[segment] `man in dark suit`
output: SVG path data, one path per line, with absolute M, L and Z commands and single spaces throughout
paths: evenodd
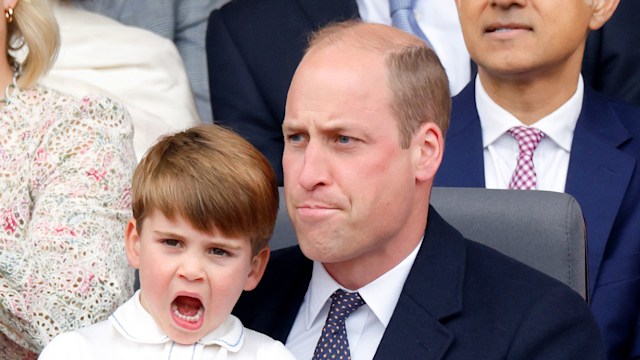
M 361 17 L 366 22 L 390 23 L 389 6 L 386 1 L 370 0 L 357 1 L 353 0 L 234 0 L 222 8 L 213 12 L 210 17 L 207 32 L 207 48 L 211 105 L 216 123 L 231 127 L 246 138 L 268 157 L 278 177 L 278 182 L 282 185 L 282 168 L 281 161 L 284 144 L 281 132 L 286 96 L 291 79 L 307 45 L 307 38 L 311 32 L 331 22 Z M 452 85 L 451 90 L 456 93 L 468 82 L 470 75 L 469 57 L 464 46 L 454 4 L 449 1 L 431 1 L 417 0 L 415 11 L 419 14 L 418 23 L 431 42 L 446 68 Z
M 640 53 L 640 28 L 638 24 L 640 20 L 640 1 L 634 0 L 620 0 L 620 3 L 610 20 L 600 29 L 590 32 L 587 41 L 582 71 L 586 83 L 590 84 L 594 89 L 605 94 L 622 99 L 637 106 L 640 106 L 640 73 L 639 69 Z
M 295 74 L 289 89 L 283 126 L 285 145 L 283 159 L 286 203 L 300 246 L 274 252 L 260 286 L 242 296 L 234 311 L 247 326 L 282 340 L 298 359 L 320 358 L 334 348 L 321 345 L 334 342 L 340 354 L 327 354 L 327 358 L 375 359 L 603 359 L 604 351 L 597 325 L 585 302 L 568 287 L 486 247 L 465 239 L 429 206 L 431 187 L 443 155 L 443 134 L 449 124 L 450 100 L 446 75 L 435 53 L 417 38 L 385 25 L 350 22 L 326 27 L 314 37 Z
M 604 24 L 616 7 L 617 0 L 568 1 L 542 0 L 521 1 L 517 0 L 492 1 L 493 6 L 483 7 L 487 0 L 457 0 L 463 32 L 471 55 L 478 65 L 478 78 L 453 99 L 451 124 L 446 140 L 446 152 L 435 182 L 436 186 L 515 188 L 516 179 L 522 179 L 520 163 L 529 158 L 533 167 L 535 180 L 531 188 L 569 193 L 575 197 L 583 211 L 587 227 L 589 288 L 591 296 L 591 308 L 600 325 L 608 350 L 609 359 L 634 359 L 640 357 L 640 123 L 640 109 L 606 99 L 583 84 L 580 71 L 587 30 L 595 30 Z M 520 151 L 521 143 L 510 133 L 521 126 L 532 132 L 541 131 L 537 149 Z

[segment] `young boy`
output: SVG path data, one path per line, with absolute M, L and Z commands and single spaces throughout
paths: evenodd
M 130 264 L 139 271 L 141 289 L 106 320 L 85 328 L 57 336 L 44 350 L 41 359 L 294 359 L 282 343 L 244 327 L 236 317 L 230 314 L 242 291 L 255 288 L 262 276 L 269 257 L 268 240 L 272 233 L 278 209 L 278 191 L 274 173 L 266 159 L 251 145 L 235 133 L 214 125 L 202 125 L 164 138 L 151 148 L 136 169 L 133 179 L 133 216 L 126 229 L 126 251 Z

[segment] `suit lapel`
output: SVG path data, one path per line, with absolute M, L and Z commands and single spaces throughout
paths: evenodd
M 576 126 L 571 152 L 565 192 L 574 196 L 580 205 L 588 225 L 589 289 L 593 291 L 607 242 L 617 213 L 631 178 L 635 164 L 635 160 L 617 148 L 631 136 L 620 122 L 617 115 L 605 101 L 591 89 L 585 89 L 583 108 Z
M 432 207 L 429 211 L 428 224 L 424 240 L 405 284 L 398 302 L 375 356 L 376 359 L 388 359 L 397 357 L 398 349 L 403 349 L 403 358 L 414 359 L 441 359 L 452 344 L 454 336 L 441 322 L 445 318 L 458 313 L 462 310 L 462 288 L 464 281 L 466 251 L 462 237 L 440 217 Z
M 359 14 L 357 4 L 354 0 L 299 0 L 299 4 L 309 19 L 313 24 L 315 29 L 332 22 L 358 18 Z
M 446 135 L 444 157 L 436 177 L 434 186 L 460 187 L 485 187 L 482 132 L 478 113 L 476 109 L 475 96 L 475 83 L 473 79 L 453 100 L 450 126 Z

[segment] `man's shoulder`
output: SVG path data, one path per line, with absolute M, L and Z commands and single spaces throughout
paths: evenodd
M 602 94 L 587 87 L 585 91 L 585 102 L 583 106 L 580 124 L 588 131 L 604 141 L 620 149 L 637 160 L 640 160 L 640 107 L 626 102 L 617 98 Z
M 478 341 L 471 347 L 474 351 L 487 352 L 496 351 L 514 358 L 538 358 L 532 354 L 555 354 L 539 358 L 583 358 L 598 359 L 603 358 L 603 349 L 602 340 L 596 323 L 587 303 L 580 295 L 564 284 L 542 273 L 481 244 L 466 240 L 467 248 L 465 283 L 463 290 L 463 307 L 459 317 L 444 323 L 463 341 Z M 491 349 L 485 347 L 484 342 L 492 343 Z M 469 338 L 469 331 L 476 334 Z M 469 350 L 460 348 L 463 353 Z
M 479 294 L 484 293 L 494 299 L 496 303 L 500 302 L 514 304 L 514 302 L 535 303 L 537 297 L 550 293 L 557 293 L 565 296 L 574 297 L 579 301 L 585 303 L 579 295 L 565 284 L 539 271 L 528 266 L 489 247 L 465 238 L 467 252 L 466 267 L 467 286 Z M 498 298 L 499 293 L 503 296 Z
M 430 212 L 425 239 L 415 261 L 379 349 L 380 354 L 391 355 L 397 348 L 397 343 L 402 343 L 408 353 L 417 354 L 422 350 L 410 345 L 416 343 L 425 343 L 447 353 L 447 359 L 467 359 L 482 354 L 487 358 L 567 358 L 601 359 L 602 347 L 597 326 L 587 304 L 578 294 L 562 283 L 486 246 L 467 239 L 431 211 Z

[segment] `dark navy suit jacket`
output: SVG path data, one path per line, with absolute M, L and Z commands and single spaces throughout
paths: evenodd
M 575 197 L 582 209 L 587 226 L 588 248 L 588 280 L 591 299 L 591 307 L 601 327 L 610 359 L 640 358 L 640 137 L 640 109 L 618 102 L 611 101 L 585 86 L 584 104 L 576 126 L 571 152 L 565 191 Z M 472 81 L 453 101 L 451 123 L 446 136 L 444 158 L 436 177 L 435 186 L 472 187 L 485 187 L 483 151 L 481 127 L 475 101 L 475 82 Z
M 282 168 L 281 161 L 284 144 L 281 127 L 284 116 L 286 97 L 291 80 L 307 46 L 309 34 L 328 23 L 360 17 L 355 0 L 234 0 L 210 14 L 206 39 L 212 112 L 216 123 L 231 127 L 247 139 L 265 155 L 273 166 L 279 182 L 282 186 Z
M 394 312 L 375 355 L 375 359 L 579 359 L 603 359 L 605 355 L 599 330 L 586 303 L 568 287 L 489 248 L 467 240 L 430 208 L 424 240 L 406 281 Z M 243 294 L 233 312 L 247 327 L 263 332 L 281 341 L 286 341 L 308 287 L 312 271 L 312 262 L 305 258 L 298 246 L 273 252 L 262 282 L 254 291 Z

